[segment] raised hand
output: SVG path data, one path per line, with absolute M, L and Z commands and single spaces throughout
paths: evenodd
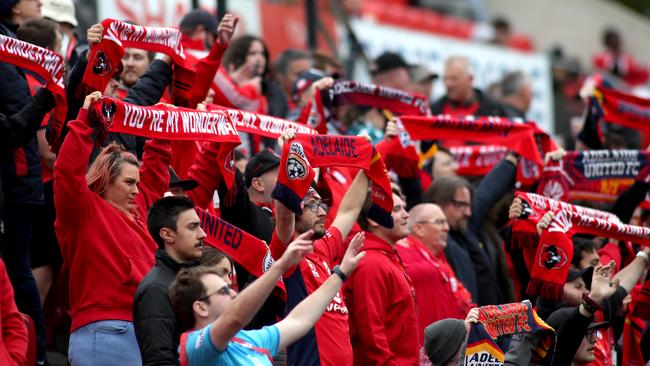
M 592 278 L 591 291 L 589 295 L 591 299 L 600 304 L 606 299 L 615 293 L 619 285 L 619 279 L 612 281 L 612 277 L 615 266 L 615 261 L 611 261 L 606 265 L 600 265 L 595 267 Z
M 538 235 L 541 235 L 541 231 L 548 228 L 553 220 L 554 218 L 554 214 L 552 211 L 548 211 L 550 212 L 545 213 L 541 220 L 537 223 L 536 227 L 537 229 Z
M 305 255 L 313 251 L 313 240 L 310 240 L 313 234 L 313 230 L 310 230 L 298 236 L 294 241 L 292 241 L 288 246 L 281 258 L 275 263 L 283 268 L 283 272 L 300 263 Z
M 508 218 L 511 219 L 515 219 L 520 217 L 523 213 L 523 207 L 522 200 L 518 197 L 516 197 L 512 202 L 509 209 Z
M 82 107 L 83 109 L 87 109 L 91 106 L 90 105 L 98 101 L 102 98 L 102 93 L 98 91 L 94 91 L 86 96 Z
M 91 26 L 87 31 L 87 42 L 90 49 L 92 50 L 93 47 L 101 42 L 103 37 L 103 31 L 104 29 L 101 23 L 99 23 Z
M 231 40 L 237 26 L 239 19 L 239 17 L 229 13 L 226 13 L 219 24 L 217 31 L 218 35 L 218 40 L 220 44 L 224 45 L 230 43 L 230 39 Z
M 365 236 L 364 232 L 359 232 L 354 236 L 349 245 L 344 256 L 340 265 L 340 269 L 346 276 L 350 276 L 354 270 L 361 259 L 366 255 L 366 251 L 361 251 L 363 244 L 365 241 Z
M 289 140 L 296 138 L 296 134 L 295 129 L 291 128 L 288 128 L 282 133 L 278 139 L 278 144 L 281 149 Z

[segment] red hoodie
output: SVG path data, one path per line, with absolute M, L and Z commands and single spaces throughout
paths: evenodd
M 418 364 L 420 343 L 413 287 L 397 253 L 392 245 L 367 231 L 364 247 L 367 254 L 347 281 L 344 290 L 345 301 L 350 312 L 350 331 L 355 365 L 394 365 L 405 366 Z
M 154 255 L 157 245 L 149 235 L 146 225 L 147 208 L 167 190 L 169 179 L 168 165 L 171 158 L 169 143 L 153 139 L 146 143 L 140 171 L 139 193 L 136 199 L 137 208 L 133 220 L 89 189 L 85 177 L 93 144 L 91 136 L 95 130 L 87 124 L 87 110 L 81 109 L 77 120 L 68 123 L 70 131 L 63 144 L 55 164 L 54 179 L 54 198 L 57 215 L 55 226 L 65 264 L 69 268 L 70 276 L 69 293 L 72 322 L 71 331 L 90 323 L 103 320 L 119 320 L 132 321 L 132 304 L 134 295 L 139 282 L 154 264 Z
M 0 332 L 1 336 L 0 341 L 0 365 L 15 366 L 20 366 L 25 364 L 28 347 L 28 333 L 21 315 L 16 306 L 14 299 L 14 293 L 4 263 L 0 258 Z

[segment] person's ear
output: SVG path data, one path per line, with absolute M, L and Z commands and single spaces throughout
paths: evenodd
M 176 238 L 176 232 L 168 228 L 163 227 L 159 230 L 159 234 L 165 243 L 170 244 L 174 243 Z
M 264 186 L 262 180 L 258 177 L 256 177 L 251 180 L 251 187 L 252 187 L 257 191 L 260 193 L 264 193 Z
M 368 219 L 368 223 L 370 227 L 376 228 L 380 226 L 378 223 L 371 219 Z
M 196 315 L 197 317 L 206 318 L 209 316 L 208 308 L 206 303 L 198 300 L 193 302 L 192 307 L 193 311 Z

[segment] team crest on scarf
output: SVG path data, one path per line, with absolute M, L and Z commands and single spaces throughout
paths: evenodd
M 270 269 L 274 262 L 274 260 L 271 254 L 270 249 L 266 254 L 263 260 L 263 269 L 262 267 L 263 272 L 267 272 Z
M 567 255 L 562 249 L 557 246 L 549 244 L 543 244 L 540 257 L 539 259 L 540 261 L 539 265 L 544 267 L 548 269 L 558 269 L 562 268 L 566 264 L 568 260 Z
M 94 74 L 103 76 L 108 74 L 113 70 L 112 65 L 111 58 L 107 57 L 105 53 L 99 50 L 95 55 L 92 64 L 92 70 Z
M 224 161 L 224 169 L 229 172 L 232 173 L 234 173 L 235 162 L 234 157 L 234 150 L 230 150 L 232 151 L 229 153 Z
M 306 177 L 309 170 L 308 168 L 308 164 L 304 150 L 301 144 L 297 142 L 293 142 L 290 146 L 289 157 L 288 155 L 286 168 L 287 174 L 289 179 L 294 180 L 299 179 L 303 179 Z
M 116 105 L 114 101 L 110 99 L 105 99 L 102 103 L 102 114 L 105 118 L 107 124 L 107 128 L 110 128 L 113 122 L 113 116 L 115 115 L 116 109 Z

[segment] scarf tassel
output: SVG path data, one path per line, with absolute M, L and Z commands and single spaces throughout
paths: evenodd
M 541 279 L 531 278 L 526 291 L 528 295 L 539 296 L 545 299 L 556 301 L 561 301 L 563 297 L 563 284 L 559 284 L 552 282 L 546 281 Z

